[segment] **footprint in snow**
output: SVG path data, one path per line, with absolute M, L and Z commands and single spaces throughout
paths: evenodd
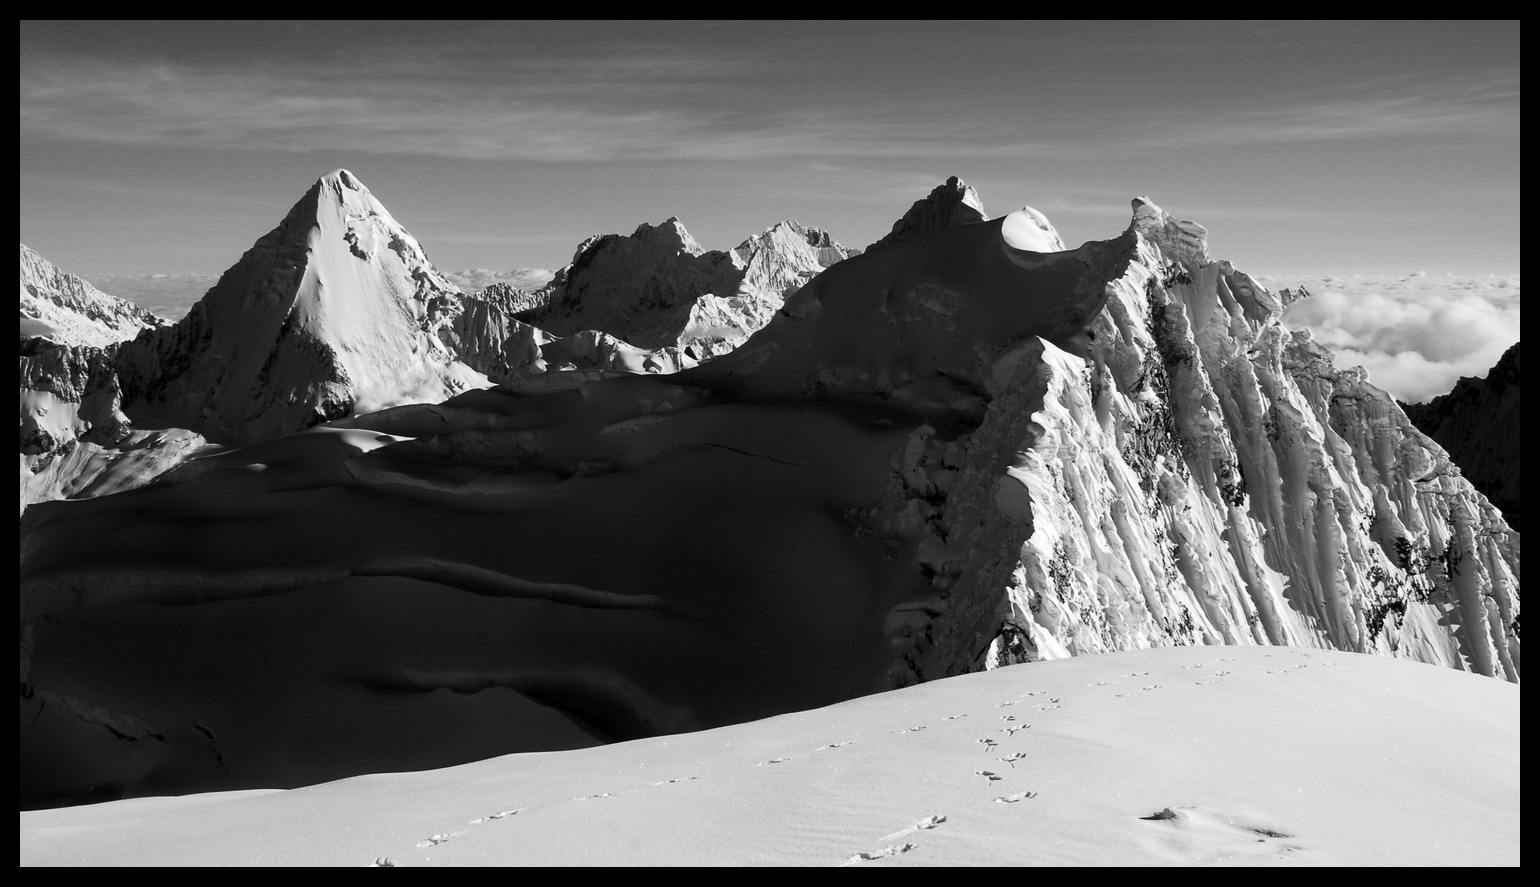
M 1007 701 L 999 703 L 994 707 L 1008 707 L 1017 703 L 1014 701 Z
M 827 745 L 816 748 L 815 751 L 819 751 L 843 747 L 852 744 L 853 740 L 847 741 L 835 743 L 831 743 Z
M 1000 721 L 1014 721 L 1016 717 L 1009 715 L 1004 715 L 1006 716 L 1001 716 Z
M 398 867 L 394 861 L 388 857 L 377 857 L 368 867 Z
M 1235 661 L 1235 657 L 1220 657 L 1219 661 Z
M 1144 672 L 1134 672 L 1127 674 L 1121 676 L 1125 677 L 1148 676 L 1151 672 L 1146 671 Z
M 848 866 L 864 861 L 868 861 L 909 852 L 917 846 L 909 842 L 904 844 L 886 847 L 869 853 L 858 853 L 850 857 L 843 865 Z
M 1163 685 L 1157 683 L 1151 685 L 1143 686 L 1142 689 L 1147 691 L 1161 688 Z
M 927 728 L 924 726 L 915 726 L 897 731 L 895 735 L 921 731 Z
M 1007 764 L 1013 768 L 1016 761 L 1023 760 L 1028 756 L 1023 752 L 1016 752 L 1004 758 L 998 758 L 997 760 Z
M 791 757 L 779 757 L 759 762 L 754 766 L 764 766 L 777 764 L 789 761 Z
M 416 843 L 415 848 L 423 849 L 444 843 L 459 835 L 464 834 L 464 832 L 456 832 L 434 835 L 423 841 Z
M 490 821 L 501 819 L 518 813 L 527 808 L 517 808 L 503 811 L 470 821 L 469 825 L 478 825 Z
M 1004 796 L 993 798 L 994 802 L 999 803 L 1016 803 L 1022 800 L 1031 799 L 1037 796 L 1037 792 L 1023 791 Z
M 946 716 L 941 719 L 943 722 L 946 721 L 956 720 L 962 718 L 967 717 L 967 714 L 958 714 L 956 715 Z
M 1006 733 L 1007 738 L 1013 737 L 1015 733 L 1029 728 L 1031 724 L 1024 724 L 1014 727 L 1005 727 L 1000 731 Z
M 933 829 L 947 821 L 947 816 L 943 814 L 936 814 L 917 821 L 914 825 L 879 839 L 884 842 L 893 840 L 918 831 Z
M 1121 698 L 1135 696 L 1140 694 L 1130 691 L 1113 694 L 1115 698 Z
M 1087 686 L 1090 687 L 1105 686 L 1111 684 L 1112 682 L 1103 680 L 1105 681 L 1099 681 L 1092 684 L 1088 684 Z
M 688 777 L 670 779 L 648 784 L 651 786 L 658 786 L 681 783 L 687 781 L 698 779 L 697 775 Z
M 978 743 L 985 746 L 986 750 L 991 749 L 997 745 L 997 743 L 994 739 L 986 737 L 977 740 Z
M 985 778 L 987 782 L 1001 781 L 1003 778 L 990 771 L 984 770 L 975 771 L 975 775 Z
M 1063 708 L 1062 704 L 1055 702 L 1051 702 L 1049 703 L 1044 703 L 1037 706 L 1037 711 L 1046 711 L 1054 709 Z

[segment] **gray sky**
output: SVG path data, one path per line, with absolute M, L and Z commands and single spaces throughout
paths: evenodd
M 827 228 L 841 242 L 862 247 L 881 235 L 908 205 L 950 174 L 978 187 L 992 216 L 1029 203 L 1049 215 L 1071 244 L 1113 236 L 1127 224 L 1130 197 L 1145 193 L 1173 213 L 1209 226 L 1213 253 L 1257 274 L 1515 273 L 1519 270 L 1519 24 L 760 24 L 715 24 L 24 24 L 20 27 L 20 239 L 65 269 L 83 274 L 219 273 L 275 224 L 316 178 L 336 167 L 351 168 L 445 268 L 559 267 L 584 237 L 678 216 L 705 247 L 726 248 L 786 217 Z

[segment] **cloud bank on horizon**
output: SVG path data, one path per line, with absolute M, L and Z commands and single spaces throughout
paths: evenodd
M 1333 350 L 1339 366 L 1364 366 L 1372 382 L 1404 402 L 1417 403 L 1450 391 L 1461 376 L 1484 377 L 1508 347 L 1520 339 L 1520 275 L 1432 275 L 1420 273 L 1404 276 L 1343 276 L 1301 277 L 1261 276 L 1257 279 L 1271 289 L 1305 286 L 1314 296 L 1288 306 L 1282 320 L 1293 328 L 1310 328 L 1316 340 Z

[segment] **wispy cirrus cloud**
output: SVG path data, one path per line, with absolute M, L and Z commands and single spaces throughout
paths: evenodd
M 1502 75 L 1477 83 L 1428 84 L 1369 95 L 1323 95 L 1213 114 L 1167 108 L 1126 111 L 1107 120 L 1088 112 L 1076 127 L 1044 118 L 1017 119 L 1004 109 L 989 115 L 924 99 L 842 103 L 838 95 L 815 96 L 804 104 L 764 101 L 742 86 L 764 73 L 762 61 L 704 57 L 625 56 L 563 66 L 545 55 L 484 66 L 407 53 L 367 63 L 199 64 L 23 52 L 21 67 L 20 131 L 23 138 L 84 143 L 278 151 L 338 150 L 482 160 L 577 162 L 625 160 L 761 160 L 785 158 L 1109 158 L 1209 148 L 1446 134 L 1518 137 L 1518 78 Z

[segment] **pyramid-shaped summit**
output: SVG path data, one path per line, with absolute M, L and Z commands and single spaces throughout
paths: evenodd
M 458 361 L 442 339 L 460 310 L 459 290 L 430 263 L 419 243 L 352 173 L 342 168 L 320 178 L 274 229 L 257 241 L 178 325 L 135 342 L 120 364 L 129 413 L 141 422 L 190 427 L 236 443 L 262 439 L 353 413 L 413 401 L 437 401 L 486 379 Z

